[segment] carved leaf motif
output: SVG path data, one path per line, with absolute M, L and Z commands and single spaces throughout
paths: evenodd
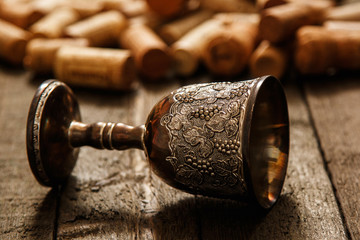
M 194 126 L 195 127 L 191 127 L 185 130 L 183 134 L 185 141 L 189 143 L 190 145 L 195 146 L 201 142 L 205 141 L 204 140 L 203 131 L 201 128 Z
M 217 98 L 212 96 L 210 98 L 209 96 L 206 100 L 206 101 L 208 104 L 212 104 L 216 102 L 217 100 Z
M 180 113 L 185 115 L 186 114 L 189 112 L 190 112 L 191 106 L 188 104 L 184 104 L 179 107 L 179 111 Z
M 192 157 L 196 156 L 194 155 L 196 154 L 192 151 L 190 150 L 192 149 L 187 146 L 186 146 L 183 148 L 182 149 L 183 154 L 187 154 Z
M 211 153 L 212 155 L 213 149 L 213 143 L 210 141 L 205 141 L 201 143 L 199 149 L 199 156 L 203 158 L 207 158 Z
M 214 131 L 210 130 L 212 129 L 206 128 L 202 130 L 204 130 L 204 136 L 208 139 L 209 139 L 215 135 Z
M 236 172 L 236 168 L 238 164 L 238 163 L 240 160 L 234 157 L 231 157 L 228 162 L 231 167 L 234 168 L 235 166 L 235 170 Z
M 224 161 L 220 161 L 213 163 L 212 166 L 214 169 L 216 173 L 217 174 L 221 176 L 227 176 L 232 172 L 228 169 L 230 169 L 230 167 L 228 163 Z
M 226 122 L 225 126 L 225 130 L 229 138 L 230 137 L 231 137 L 235 135 L 238 129 L 237 120 L 234 119 L 230 119 L 230 120 Z
M 227 91 L 223 90 L 220 91 L 216 93 L 216 97 L 222 99 L 227 98 L 229 95 Z
M 184 165 L 180 165 L 177 171 L 176 176 L 177 174 L 177 179 L 181 179 L 186 184 L 196 185 L 196 184 L 200 185 L 201 184 L 203 179 L 201 174 L 196 170 L 188 166 Z
M 181 117 L 178 117 L 181 115 L 177 115 L 175 116 L 174 116 L 170 122 L 169 121 L 168 127 L 173 130 L 177 130 L 177 131 L 181 129 L 183 125 L 183 121 L 182 121 Z
M 197 93 L 192 97 L 197 100 L 201 100 L 209 98 L 209 93 L 205 91 L 201 91 Z
M 178 163 L 178 159 L 177 158 L 172 156 L 168 156 L 167 158 L 166 156 L 166 161 L 170 162 L 175 169 Z
M 237 183 L 238 179 L 236 175 L 232 174 L 226 177 L 225 178 L 226 183 L 231 186 L 235 185 Z
M 175 149 L 179 146 L 181 146 L 183 141 L 182 140 L 179 136 L 174 134 L 171 139 L 169 145 L 169 146 L 171 150 Z
M 230 114 L 232 117 L 238 115 L 240 112 L 240 107 L 238 102 L 234 101 L 230 103 L 228 107 L 228 110 Z
M 224 127 L 226 119 L 224 115 L 225 114 L 218 114 L 220 113 L 216 114 L 206 123 L 206 126 L 210 129 L 215 132 L 222 132 L 224 129 Z
M 226 85 L 225 84 L 227 83 L 217 83 L 219 84 L 214 84 L 213 87 L 214 90 L 218 91 L 226 89 Z
M 170 122 L 171 120 L 171 116 L 168 114 L 166 114 L 161 118 L 160 123 L 163 127 L 164 126 Z

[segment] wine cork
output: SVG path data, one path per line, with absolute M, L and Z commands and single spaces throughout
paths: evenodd
M 276 46 L 265 40 L 258 45 L 258 46 L 252 54 L 249 61 L 249 66 L 250 72 L 252 77 L 258 77 L 267 75 L 271 75 L 277 77 L 275 78 L 281 79 L 286 69 L 288 58 L 285 49 Z
M 325 21 L 323 25 L 325 28 L 335 30 L 347 30 L 360 31 L 360 21 L 342 21 L 328 20 L 330 21 Z
M 133 59 L 129 50 L 109 49 L 84 47 L 64 46 L 57 51 L 55 61 L 55 76 L 60 80 L 72 85 L 97 88 L 119 90 L 124 91 L 133 89 L 137 85 L 136 78 L 136 72 Z
M 164 24 L 164 19 L 152 12 L 146 12 L 145 14 L 131 18 L 129 20 L 129 25 L 141 24 L 146 26 L 152 29 L 156 29 L 160 26 Z
M 11 23 L 21 28 L 25 29 L 27 28 L 42 17 L 43 17 L 43 14 L 35 9 L 30 3 L 11 2 L 0 2 L 0 19 L 2 19 Z
M 198 67 L 203 49 L 206 41 L 206 37 L 215 29 L 220 27 L 221 23 L 214 19 L 209 19 L 204 22 L 198 26 L 191 30 L 182 37 L 171 46 L 171 50 L 173 59 L 173 67 L 176 74 L 184 76 L 188 76 L 194 73 Z
M 190 0 L 146 0 L 147 3 L 150 9 L 162 17 L 169 18 L 177 16 L 186 11 L 188 2 Z
M 290 3 L 297 3 L 302 4 L 300 3 L 307 4 L 313 4 L 314 2 L 321 1 L 327 2 L 327 4 L 334 5 L 334 1 L 332 0 L 257 0 L 256 2 L 256 6 L 258 10 L 261 10 L 276 6 L 285 4 Z
M 0 57 L 13 64 L 21 64 L 25 53 L 26 44 L 31 39 L 31 34 L 15 25 L 0 19 Z
M 233 12 L 252 13 L 256 13 L 257 11 L 256 7 L 255 6 L 251 1 L 245 0 L 200 0 L 200 4 L 202 8 L 214 11 L 215 12 Z
M 218 13 L 214 15 L 213 18 L 218 20 L 224 23 L 231 22 L 236 23 L 236 22 L 240 23 L 240 24 L 244 22 L 253 24 L 258 28 L 260 20 L 260 14 L 256 13 Z M 259 31 L 257 31 L 256 40 L 256 44 L 260 42 L 261 38 L 260 39 Z
M 250 56 L 253 51 L 256 42 L 257 30 L 258 32 L 257 24 L 245 21 L 238 21 L 237 19 L 233 21 L 222 21 L 221 27 L 213 30 L 210 36 L 208 36 L 202 53 L 202 57 L 206 66 L 209 70 L 211 72 L 218 75 L 231 76 L 238 74 L 244 69 L 248 62 Z
M 148 27 L 144 25 L 140 24 L 131 25 L 121 33 L 119 40 L 121 45 L 125 48 L 131 50 L 134 56 L 136 65 L 142 74 L 152 80 L 158 79 L 164 77 L 167 73 L 169 69 L 171 60 L 168 54 L 168 48 L 166 44 Z
M 159 30 L 160 35 L 167 43 L 171 44 L 180 39 L 182 36 L 195 27 L 211 17 L 212 16 L 212 12 L 206 10 L 202 10 L 191 14 L 182 18 L 166 24 L 162 26 Z
M 292 0 L 256 0 L 256 8 L 259 10 L 261 10 L 276 6 L 281 5 L 287 3 L 288 3 Z
M 44 16 L 49 14 L 54 11 L 58 8 L 60 8 L 64 6 L 64 1 L 62 0 L 45 0 L 47 1 L 41 0 L 32 0 L 31 3 L 32 7 L 37 11 L 43 14 Z
M 127 21 L 125 17 L 120 13 L 114 10 L 97 14 L 92 17 L 83 20 L 66 27 L 65 30 L 65 35 L 75 38 L 85 38 L 89 40 L 91 46 L 98 47 L 106 47 L 115 45 L 118 37 L 120 33 L 127 25 Z
M 142 15 L 148 12 L 149 11 L 147 3 L 145 1 L 137 0 L 134 0 L 130 1 L 122 2 L 119 10 L 127 17 L 130 18 Z
M 322 23 L 326 9 L 332 5 L 332 3 L 327 1 L 314 1 L 310 3 L 306 2 L 301 3 L 290 3 L 273 7 L 266 9 L 262 12 L 262 16 L 260 22 L 259 28 L 260 34 L 262 38 L 269 41 L 273 43 L 277 43 L 285 41 L 294 36 L 296 30 L 302 26 L 306 25 L 310 25 Z
M 223 22 L 245 22 L 252 23 L 258 25 L 260 20 L 260 15 L 257 13 L 216 13 L 213 18 L 216 19 L 217 19 Z
M 66 46 L 84 46 L 84 47 L 89 45 L 88 40 L 84 39 L 69 39 L 71 38 L 45 39 L 38 38 L 32 40 L 27 44 L 26 51 L 26 55 L 24 59 L 24 66 L 29 69 L 41 74 L 47 74 L 52 72 L 55 60 L 56 53 L 61 47 Z
M 120 10 L 121 8 L 124 3 L 129 2 L 129 0 L 101 0 L 101 1 L 104 11 L 115 10 L 121 11 Z
M 63 5 L 69 7 L 73 8 L 74 10 L 78 12 L 78 13 L 82 19 L 90 17 L 99 13 L 103 11 L 104 9 L 104 7 L 101 1 L 97 1 L 79 0 L 72 0 L 70 1 L 65 1 Z
M 315 26 L 304 26 L 297 31 L 297 45 L 295 55 L 295 64 L 300 73 L 305 74 L 319 74 L 326 73 L 331 69 L 360 69 L 360 52 L 358 51 L 360 48 L 360 32 L 351 30 L 328 29 L 323 27 Z
M 31 26 L 29 30 L 34 34 L 34 37 L 57 38 L 63 37 L 65 27 L 79 20 L 80 18 L 79 14 L 74 10 L 70 8 L 61 8 L 56 10 L 49 14 L 44 17 Z
M 351 3 L 344 5 L 328 9 L 325 16 L 326 20 L 337 20 L 356 21 L 360 21 L 360 2 L 353 2 L 355 3 Z

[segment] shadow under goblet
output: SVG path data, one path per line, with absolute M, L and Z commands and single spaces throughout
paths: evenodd
M 196 84 L 183 87 L 171 93 L 156 104 L 148 116 L 145 125 L 134 127 L 119 123 L 103 123 L 85 124 L 81 122 L 78 104 L 72 90 L 63 83 L 53 80 L 46 81 L 40 86 L 33 99 L 29 113 L 27 127 L 27 149 L 29 162 L 33 173 L 39 182 L 46 186 L 54 186 L 63 184 L 70 174 L 75 164 L 80 146 L 91 146 L 99 149 L 124 150 L 130 148 L 136 148 L 144 150 L 153 171 L 169 185 L 187 192 L 222 198 L 245 200 L 255 203 L 266 209 L 271 208 L 279 197 L 286 173 L 289 149 L 289 122 L 286 98 L 282 87 L 278 80 L 271 75 L 251 80 L 231 83 L 227 82 Z

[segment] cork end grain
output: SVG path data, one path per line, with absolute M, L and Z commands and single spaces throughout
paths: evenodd
M 144 25 L 140 24 L 132 24 L 121 33 L 119 37 L 119 44 L 125 48 L 131 50 L 134 57 L 136 66 L 140 73 L 146 78 L 150 80 L 156 80 L 166 76 L 171 64 L 171 60 L 170 56 L 168 52 L 168 47 L 155 33 L 152 29 Z
M 318 40 L 322 38 L 322 36 L 318 35 L 311 29 L 303 29 L 298 30 L 297 37 L 297 45 L 295 55 L 295 64 L 300 73 L 305 74 L 315 74 L 323 71 L 326 66 L 326 62 L 324 56 L 327 50 L 321 46 L 321 42 Z
M 279 79 L 281 78 L 286 68 L 287 57 L 283 49 L 281 49 L 272 45 L 267 41 L 263 41 L 253 53 L 250 58 L 249 63 L 250 71 L 252 76 L 258 77 L 266 75 L 270 75 L 274 76 Z
M 25 55 L 26 47 L 28 41 L 24 39 L 19 39 L 11 45 L 11 50 L 9 51 L 10 53 L 8 56 L 8 60 L 12 63 L 18 65 L 20 65 Z
M 113 79 L 120 79 L 123 81 L 119 81 L 114 84 L 121 90 L 130 90 L 135 89 L 138 85 L 137 79 L 136 68 L 135 63 L 133 57 L 129 54 L 128 56 L 123 59 L 123 63 L 120 63 L 121 67 L 120 69 L 119 78 L 114 77 Z
M 259 30 L 260 36 L 264 39 L 269 41 L 273 43 L 277 43 L 282 41 L 284 38 L 286 34 L 283 30 L 284 29 L 282 26 L 283 24 L 280 19 L 279 19 L 275 16 L 270 15 L 265 13 L 261 18 L 259 25 Z
M 154 48 L 153 49 L 149 49 L 144 53 L 143 54 L 139 63 L 140 69 L 142 74 L 143 74 L 147 77 L 155 80 L 165 76 L 168 71 L 169 71 L 171 63 L 171 60 L 167 52 L 162 49 Z
M 198 56 L 192 53 L 188 50 L 179 48 L 180 49 L 175 49 L 172 54 L 173 60 L 173 65 L 175 73 L 180 74 L 178 75 L 188 76 L 192 74 L 196 71 L 197 68 L 199 63 L 199 59 Z
M 16 65 L 20 65 L 25 55 L 26 44 L 30 39 L 32 35 L 28 32 L 20 28 L 15 25 L 0 19 L 0 56 L 8 61 L 12 64 Z
M 249 49 L 241 42 L 229 36 L 223 35 L 222 34 L 215 37 L 211 39 L 208 43 L 206 49 L 203 54 L 203 58 L 206 66 L 212 73 L 219 75 L 235 75 L 241 72 L 245 67 L 250 54 Z
M 160 0 L 146 0 L 147 3 L 151 10 L 152 10 L 161 16 L 168 18 L 172 17 L 177 15 L 184 9 L 187 2 L 186 0 L 170 0 L 166 1 Z

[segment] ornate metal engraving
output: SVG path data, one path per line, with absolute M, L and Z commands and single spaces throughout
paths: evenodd
M 231 188 L 238 184 L 242 192 L 246 192 L 246 185 L 244 180 L 242 151 L 241 150 L 242 126 L 244 119 L 245 109 L 250 93 L 250 89 L 254 85 L 254 81 L 245 81 L 247 82 L 227 83 L 217 83 L 197 84 L 184 87 L 179 89 L 173 93 L 174 102 L 171 107 L 169 113 L 163 116 L 160 123 L 167 128 L 170 138 L 169 147 L 172 154 L 166 158 L 172 165 L 176 174 L 176 180 L 196 190 L 221 189 Z
M 35 157 L 35 163 L 37 171 L 39 175 L 43 182 L 47 184 L 51 182 L 45 171 L 42 160 L 41 161 L 40 146 L 40 129 L 42 114 L 48 97 L 54 89 L 60 85 L 62 84 L 59 82 L 53 81 L 55 82 L 52 82 L 45 88 L 40 97 L 37 105 L 36 110 L 34 117 L 34 121 L 32 130 L 32 134 L 33 138 L 32 141 L 33 149 L 33 153 Z

